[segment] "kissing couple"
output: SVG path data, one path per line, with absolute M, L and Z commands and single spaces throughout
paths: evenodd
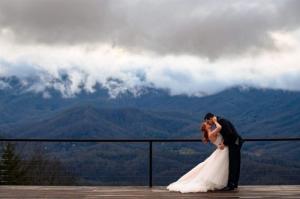
M 227 119 L 216 116 L 211 113 L 207 113 L 201 126 L 201 130 L 203 134 L 203 142 L 206 143 L 210 142 L 216 146 L 215 150 L 209 157 L 182 176 L 176 181 L 168 185 L 167 188 L 170 191 L 178 191 L 182 193 L 215 191 L 230 191 L 238 188 L 238 184 L 240 172 L 240 163 L 241 155 L 240 151 L 243 143 L 243 139 L 237 132 L 233 124 Z

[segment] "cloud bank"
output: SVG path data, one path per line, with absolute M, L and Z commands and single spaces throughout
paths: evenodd
M 185 1 L 175 0 L 153 1 L 125 0 L 121 1 L 115 0 L 88 0 L 84 1 L 78 0 L 67 1 L 53 0 L 2 0 L 0 4 L 0 76 L 8 76 L 15 75 L 25 79 L 31 76 L 39 77 L 40 83 L 34 86 L 33 90 L 42 92 L 46 87 L 52 87 L 59 90 L 66 96 L 72 96 L 84 89 L 92 93 L 96 82 L 110 88 L 112 95 L 128 90 L 136 93 L 140 87 L 147 86 L 169 89 L 172 94 L 183 94 L 194 95 L 213 94 L 229 87 L 238 85 L 262 88 L 273 88 L 299 91 L 300 79 L 300 11 L 300 2 L 296 0 L 279 1 L 275 0 L 258 1 L 238 1 L 234 0 L 222 1 L 213 0 L 201 1 L 191 0 Z M 70 85 L 66 86 L 53 80 L 63 78 L 64 74 L 68 74 Z M 4 83 L 0 83 L 0 88 L 4 87 Z

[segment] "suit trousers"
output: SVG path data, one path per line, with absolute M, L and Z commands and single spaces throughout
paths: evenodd
M 229 150 L 229 172 L 228 185 L 226 186 L 233 187 L 237 187 L 238 185 L 240 175 L 240 171 L 241 153 L 241 145 L 243 144 L 236 145 L 238 144 L 233 144 L 228 146 Z

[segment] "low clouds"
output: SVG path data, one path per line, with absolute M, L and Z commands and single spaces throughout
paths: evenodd
M 15 75 L 24 79 L 33 76 L 39 77 L 39 83 L 32 87 L 32 90 L 41 92 L 48 87 L 52 87 L 62 92 L 64 96 L 72 96 L 84 89 L 92 93 L 95 84 L 100 83 L 110 89 L 112 96 L 127 90 L 138 93 L 140 87 L 146 86 L 169 89 L 172 94 L 202 95 L 215 93 L 232 86 L 253 86 L 261 88 L 275 88 L 291 90 L 300 90 L 296 85 L 300 85 L 300 28 L 300 1 L 294 0 L 239 1 L 235 0 L 222 1 L 212 0 L 189 0 L 185 1 L 177 0 L 152 1 L 144 0 L 84 0 L 2 0 L 0 4 L 0 76 L 8 76 Z M 65 73 L 70 79 L 70 84 L 66 85 L 61 80 Z

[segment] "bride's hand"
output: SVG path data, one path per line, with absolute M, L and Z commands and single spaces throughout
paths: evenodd
M 217 121 L 217 117 L 215 116 L 212 118 L 214 123 L 218 122 Z
M 222 151 L 223 150 L 225 146 L 222 142 L 220 145 L 219 143 L 219 147 Z

